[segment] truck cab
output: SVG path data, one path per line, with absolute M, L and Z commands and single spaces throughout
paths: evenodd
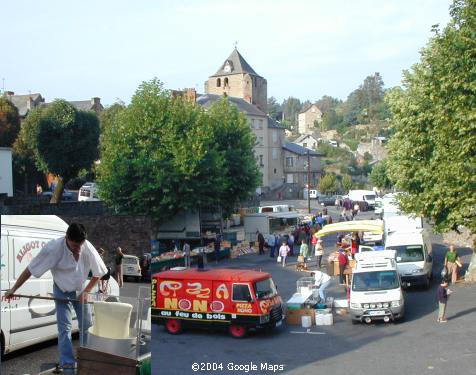
M 403 319 L 404 315 L 404 297 L 395 259 L 395 251 L 370 251 L 356 254 L 356 266 L 353 271 L 350 294 L 350 313 L 353 323 L 364 322 L 369 323 L 375 320 L 382 320 L 386 322 Z
M 171 270 L 152 275 L 152 319 L 160 324 L 164 324 L 167 331 L 172 334 L 180 333 L 185 325 L 202 325 L 217 326 L 227 328 L 232 336 L 236 338 L 244 337 L 250 328 L 273 328 L 280 325 L 284 317 L 281 298 L 269 273 L 247 270 L 225 269 L 212 269 L 204 270 L 191 269 L 187 270 Z
M 396 254 L 396 259 L 397 269 L 405 286 L 410 286 L 419 285 L 428 289 L 430 286 L 430 281 L 432 277 L 433 256 L 432 255 L 432 246 L 428 232 L 423 229 L 416 229 L 408 231 L 399 231 L 388 234 L 386 238 L 385 245 L 385 250 L 395 250 Z

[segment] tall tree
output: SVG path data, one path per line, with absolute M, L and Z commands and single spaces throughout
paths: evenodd
M 281 106 L 273 96 L 272 96 L 268 98 L 267 108 L 268 112 L 268 115 L 272 118 L 278 120 L 277 115 L 278 117 L 278 113 L 282 111 L 281 108 Z
M 336 182 L 337 182 L 336 175 L 332 173 L 329 173 L 322 177 L 322 178 L 319 183 L 319 191 L 323 193 L 331 193 L 336 191 L 337 187 Z
M 44 109 L 38 108 L 29 114 L 21 130 L 22 144 L 27 146 L 33 153 L 38 168 L 44 172 L 55 174 L 58 178 L 58 184 L 51 200 L 52 203 L 60 202 L 64 185 L 72 178 L 76 177 L 81 169 L 89 169 L 98 157 L 99 121 L 95 112 L 78 111 L 69 103 L 64 100 L 56 100 Z
M 352 179 L 350 175 L 345 174 L 342 178 L 342 186 L 346 192 L 352 189 L 353 183 Z
M 325 95 L 315 103 L 317 104 L 317 105 L 323 114 L 324 115 L 330 111 L 335 109 L 336 107 L 342 103 L 343 102 L 339 99 L 326 95 Z
M 283 111 L 283 115 L 285 119 L 290 121 L 293 127 L 297 125 L 298 115 L 300 111 L 302 106 L 300 100 L 296 98 L 292 97 L 288 97 L 290 98 L 284 100 L 282 106 Z
M 457 229 L 460 224 L 467 227 L 472 233 L 476 233 L 476 213 L 474 209 L 476 200 L 476 155 L 475 151 L 476 139 L 476 40 L 475 36 L 476 24 L 476 0 L 455 0 L 450 9 L 451 20 L 442 32 L 435 27 L 433 37 L 422 52 L 421 61 L 404 74 L 404 89 L 397 88 L 391 91 L 387 98 L 393 114 L 393 122 L 396 132 L 390 143 L 389 172 L 398 189 L 406 191 L 400 198 L 402 209 L 407 212 L 413 212 L 430 218 L 434 221 L 436 230 L 442 231 Z
M 377 187 L 381 189 L 388 189 L 392 187 L 392 183 L 388 176 L 387 165 L 386 160 L 382 160 L 373 167 L 369 176 L 370 181 Z
M 196 209 L 201 206 L 218 205 L 228 209 L 238 200 L 244 198 L 258 186 L 259 174 L 253 153 L 255 139 L 243 115 L 225 99 L 212 107 L 206 112 L 200 107 L 181 97 L 173 98 L 157 79 L 141 84 L 132 99 L 131 104 L 117 114 L 112 122 L 106 127 L 101 146 L 101 163 L 98 169 L 98 179 L 101 197 L 120 212 L 129 213 L 144 213 L 152 216 L 160 223 L 179 211 Z
M 20 120 L 18 110 L 8 99 L 4 97 L 0 97 L 0 147 L 12 147 L 17 137 L 20 130 Z

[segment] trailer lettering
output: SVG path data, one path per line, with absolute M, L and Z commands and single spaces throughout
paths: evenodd
M 207 310 L 207 301 L 205 301 L 193 300 L 193 310 L 195 311 L 199 311 L 206 312 Z
M 170 311 L 161 311 L 161 315 L 164 316 L 170 316 L 172 315 Z
M 252 313 L 252 305 L 248 303 L 238 303 L 237 302 L 236 307 L 237 312 L 242 313 Z
M 157 283 L 157 279 L 153 278 L 155 279 L 152 279 L 151 299 L 151 307 L 156 307 L 157 291 L 156 292 Z
M 210 293 L 210 289 L 208 288 L 202 288 L 202 284 L 200 282 L 197 282 L 193 283 L 189 283 L 187 284 L 189 288 L 186 289 L 186 293 L 189 294 L 197 296 L 197 298 L 209 298 Z
M 210 320 L 225 320 L 226 318 L 227 317 L 223 314 L 206 314 L 206 318 Z
M 164 301 L 164 308 L 166 308 L 177 309 L 178 305 L 178 299 L 176 298 L 165 298 Z
M 218 286 L 216 290 L 216 298 L 221 299 L 229 299 L 229 293 L 225 283 L 223 283 Z
M 180 311 L 176 311 L 175 314 L 175 316 L 184 318 L 188 318 L 190 315 L 189 313 Z
M 198 319 L 202 319 L 203 318 L 203 314 L 197 313 L 193 313 L 192 316 L 192 318 Z
M 44 247 L 46 243 L 45 242 L 41 242 L 41 244 L 39 240 L 34 240 L 27 243 L 22 247 L 17 256 L 17 260 L 18 260 L 20 264 L 25 256 L 30 260 L 32 259 L 31 251 L 35 249 L 40 249 Z
M 176 292 L 177 290 L 182 288 L 182 283 L 176 281 L 172 281 L 166 280 L 168 281 L 162 281 L 159 288 L 160 292 L 163 296 L 169 296 L 171 293 L 165 290 L 166 289 L 173 291 L 173 297 L 176 297 Z

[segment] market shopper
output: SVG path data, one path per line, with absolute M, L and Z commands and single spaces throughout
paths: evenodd
M 357 232 L 353 232 L 351 242 L 351 249 L 352 259 L 355 259 L 355 255 L 358 251 L 361 241 L 358 233 Z
M 20 275 L 12 288 L 5 293 L 5 300 L 11 299 L 15 293 L 32 275 L 37 278 L 41 277 L 46 271 L 51 271 L 54 283 L 53 290 L 55 301 L 58 335 L 58 344 L 60 359 L 59 365 L 66 371 L 74 371 L 75 365 L 75 357 L 71 338 L 72 322 L 72 309 L 75 310 L 80 331 L 83 336 L 92 323 L 90 307 L 87 303 L 88 294 L 102 277 L 107 273 L 107 268 L 100 256 L 92 244 L 86 240 L 87 235 L 84 226 L 78 223 L 70 223 L 65 236 L 48 242 Z M 91 271 L 92 277 L 88 282 L 88 275 Z
M 341 285 L 345 284 L 344 271 L 348 263 L 348 259 L 346 254 L 344 250 L 340 248 L 338 258 L 339 265 L 339 269 L 340 283 Z
M 320 237 L 317 241 L 317 243 L 315 249 L 315 253 L 317 260 L 316 258 L 317 263 L 317 267 L 319 268 L 323 267 L 321 265 L 323 255 L 324 255 L 323 241 Z
M 461 264 L 461 262 L 458 254 L 456 250 L 454 245 L 451 245 L 445 256 L 445 261 L 444 263 L 448 273 L 446 277 L 451 277 L 451 283 L 453 284 L 457 281 L 458 275 L 458 264 Z
M 185 266 L 186 268 L 190 268 L 191 264 L 190 263 L 190 259 L 191 251 L 190 244 L 186 241 L 185 240 L 183 247 L 184 258 L 185 262 Z
M 314 272 L 315 287 L 318 288 L 318 291 L 320 299 L 320 303 L 324 303 L 326 300 L 326 289 L 329 285 L 331 282 L 331 277 L 327 274 L 323 272 L 319 271 Z
M 270 233 L 267 240 L 268 245 L 270 249 L 270 257 L 273 258 L 274 258 L 275 250 L 275 235 L 272 233 Z
M 438 288 L 437 292 L 438 304 L 439 304 L 438 317 L 437 322 L 443 323 L 447 322 L 446 315 L 446 309 L 448 298 L 448 297 L 452 292 L 448 287 L 448 279 L 444 278 Z
M 115 274 L 116 278 L 119 288 L 123 288 L 123 268 L 122 266 L 124 254 L 122 251 L 121 247 L 117 247 L 116 251 L 115 260 Z
M 256 231 L 258 244 L 259 249 L 259 253 L 260 255 L 264 254 L 264 248 L 265 240 L 263 234 L 259 232 L 259 230 Z
M 300 254 L 306 261 L 310 260 L 309 255 L 309 248 L 306 242 L 302 242 L 300 249 Z
M 214 245 L 215 258 L 215 262 L 218 263 L 220 253 L 221 245 L 221 236 L 220 234 L 216 234 L 215 236 Z
M 281 246 L 279 250 L 279 255 L 281 258 L 282 266 L 285 267 L 286 263 L 286 258 L 290 251 L 290 249 L 286 241 L 283 241 Z

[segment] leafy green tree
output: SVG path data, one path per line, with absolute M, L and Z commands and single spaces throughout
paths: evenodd
M 101 163 L 98 169 L 98 178 L 101 198 L 120 212 L 150 214 L 160 223 L 181 210 L 194 210 L 204 206 L 221 206 L 228 210 L 239 200 L 244 198 L 258 186 L 259 174 L 253 153 L 255 139 L 243 115 L 225 99 L 209 108 L 207 112 L 182 97 L 173 98 L 158 79 L 141 84 L 127 107 L 116 115 L 113 122 L 106 126 L 101 146 Z
M 337 190 L 337 186 L 336 181 L 337 183 L 336 175 L 331 173 L 323 176 L 319 183 L 319 191 L 323 193 L 331 193 L 336 191 Z
M 59 178 L 56 188 L 50 203 L 56 203 L 60 201 L 64 185 L 72 178 L 76 177 L 81 169 L 89 169 L 98 157 L 99 121 L 95 112 L 78 111 L 69 103 L 64 100 L 56 100 L 45 108 L 38 108 L 30 113 L 22 127 L 18 149 L 24 147 L 30 150 L 34 156 L 37 167 L 44 172 L 54 174 Z
M 268 114 L 272 119 L 277 119 L 278 113 L 281 112 L 281 106 L 273 96 L 272 96 L 268 98 L 267 106 Z
M 335 112 L 336 107 L 342 103 L 342 101 L 336 98 L 334 98 L 330 96 L 324 95 L 323 97 L 316 102 L 316 104 L 323 114 L 324 115 L 332 110 L 334 110 Z
M 435 27 L 433 37 L 422 52 L 421 61 L 404 74 L 404 89 L 398 88 L 392 90 L 387 97 L 393 116 L 393 123 L 396 132 L 390 143 L 389 174 L 398 189 L 406 192 L 400 196 L 401 207 L 406 212 L 411 212 L 431 218 L 435 224 L 435 229 L 441 231 L 456 229 L 461 225 L 467 227 L 473 235 L 476 231 L 476 214 L 474 209 L 476 200 L 476 130 L 475 126 L 476 120 L 476 40 L 475 36 L 476 24 L 476 0 L 455 0 L 450 9 L 451 20 L 442 32 Z
M 345 174 L 342 178 L 342 186 L 344 190 L 344 191 L 348 191 L 352 189 L 353 183 L 352 179 L 350 175 Z
M 369 177 L 370 180 L 373 185 L 380 189 L 389 189 L 392 187 L 392 183 L 388 176 L 387 164 L 386 160 L 382 160 L 373 167 Z
M 0 147 L 12 147 L 17 137 L 20 130 L 20 119 L 19 115 L 18 110 L 8 99 L 4 97 L 0 97 Z
M 299 112 L 301 111 L 302 105 L 299 99 L 293 97 L 289 97 L 289 98 L 284 100 L 282 104 L 283 113 L 284 119 L 289 120 L 291 124 L 292 128 L 293 127 L 297 125 L 298 117 Z
M 340 123 L 342 123 L 343 119 L 341 115 L 337 113 L 334 109 L 330 109 L 329 111 L 324 114 L 322 120 L 320 124 L 321 131 L 331 130 L 332 129 L 336 129 Z

